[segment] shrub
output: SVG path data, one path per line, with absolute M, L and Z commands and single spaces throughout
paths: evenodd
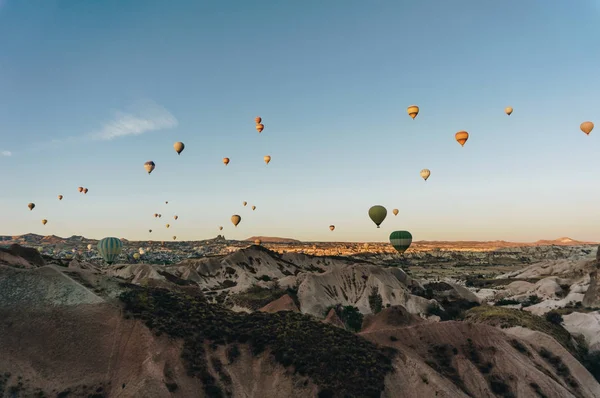
M 555 311 L 551 311 L 547 313 L 546 312 L 545 318 L 547 321 L 556 325 L 561 325 L 563 322 L 563 318 L 561 314 Z
M 371 293 L 368 298 L 371 311 L 375 314 L 381 312 L 383 305 L 382 297 L 381 296 L 378 291 L 378 287 L 372 287 Z

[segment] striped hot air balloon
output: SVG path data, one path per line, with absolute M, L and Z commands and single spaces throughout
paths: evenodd
M 395 231 L 390 234 L 389 240 L 392 246 L 401 254 L 405 252 L 410 246 L 412 242 L 412 236 L 410 232 L 406 231 Z
M 110 265 L 117 259 L 122 250 L 123 245 L 120 239 L 113 237 L 106 237 L 99 241 L 97 246 L 99 254 L 103 257 L 106 262 Z

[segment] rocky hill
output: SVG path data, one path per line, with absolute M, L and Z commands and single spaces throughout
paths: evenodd
M 318 257 L 297 253 L 279 253 L 254 244 L 229 254 L 187 259 L 175 265 L 119 264 L 109 267 L 76 260 L 61 262 L 15 246 L 0 251 L 0 376 L 0 396 L 83 396 L 160 397 L 167 396 L 372 397 L 434 396 L 443 397 L 493 396 L 600 397 L 600 385 L 586 368 L 593 369 L 577 340 L 566 329 L 532 313 L 526 318 L 520 312 L 490 312 L 498 306 L 486 306 L 485 289 L 499 295 L 505 279 L 534 284 L 517 291 L 548 292 L 547 282 L 538 284 L 519 278 L 544 280 L 544 273 L 555 273 L 559 287 L 563 279 L 584 277 L 597 253 L 592 252 L 584 259 L 556 259 L 534 264 L 520 272 L 495 279 L 475 279 L 468 289 L 453 282 L 416 281 L 398 267 L 383 267 L 365 260 L 342 257 Z

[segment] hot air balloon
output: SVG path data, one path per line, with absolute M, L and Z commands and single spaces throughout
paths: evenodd
M 219 226 L 219 230 L 223 230 L 223 227 L 221 226 Z
M 47 224 L 47 220 L 46 219 L 42 219 L 41 221 L 43 225 L 46 225 Z
M 166 228 L 169 228 L 170 226 L 170 224 L 166 224 Z
M 139 260 L 141 256 L 140 255 L 139 253 L 135 253 L 134 252 L 133 257 L 135 260 Z
M 161 218 L 162 216 L 162 214 L 159 214 L 158 217 Z
M 271 160 L 271 156 L 267 155 L 265 157 L 264 155 L 264 160 L 267 165 L 268 165 Z
M 81 193 L 82 192 L 84 188 L 80 186 L 79 188 L 78 186 L 78 191 Z
M 256 208 L 256 206 L 253 205 L 252 208 L 253 212 Z
M 63 199 L 63 195 L 58 195 L 58 199 L 61 200 Z
M 168 204 L 168 201 L 165 201 L 165 204 Z
M 149 229 L 149 233 L 152 233 L 152 229 Z
M 184 150 L 185 146 L 182 142 L 175 142 L 173 146 L 178 155 L 180 155 L 183 150 Z
M 110 265 L 117 259 L 123 248 L 123 244 L 121 240 L 117 238 L 113 237 L 106 237 L 99 241 L 97 247 L 99 253 L 108 264 Z
M 469 136 L 468 132 L 464 131 L 460 131 L 455 134 L 455 138 L 457 142 L 459 142 L 463 147 L 467 140 L 468 140 Z
M 431 173 L 429 169 L 423 169 L 422 171 L 421 169 L 420 176 L 426 181 L 428 179 Z
M 228 157 L 224 157 L 226 158 L 223 158 L 223 161 L 224 165 L 228 166 L 227 165 L 229 164 L 230 160 Z
M 159 215 L 156 213 L 154 215 L 155 218 L 158 218 Z
M 261 123 L 262 119 L 259 115 L 258 117 L 255 118 L 255 122 L 257 125 Z
M 176 216 L 175 214 L 174 219 L 177 220 L 178 218 L 177 214 Z
M 175 236 L 173 236 L 173 240 L 176 240 L 177 237 Z
M 246 206 L 247 204 L 247 202 L 245 201 L 243 201 L 243 206 Z
M 386 208 L 380 205 L 375 205 L 370 208 L 368 212 L 369 216 L 373 222 L 377 225 L 377 228 L 380 228 L 380 224 L 383 222 L 387 215 L 387 211 Z
M 399 212 L 399 210 L 397 209 L 393 209 L 393 211 L 392 211 L 395 216 L 397 216 Z
M 333 231 L 335 230 L 335 225 L 330 225 L 329 228 L 332 232 Z
M 155 163 L 152 161 L 148 161 L 144 163 L 144 167 L 145 169 L 148 173 L 149 175 L 155 168 Z
M 262 241 L 259 239 L 257 239 L 254 241 L 255 245 L 261 245 Z
M 139 248 L 138 252 L 139 252 L 140 255 L 144 255 L 146 252 L 143 248 Z
M 238 215 L 233 215 L 231 218 L 231 222 L 233 223 L 236 228 L 239 223 L 240 223 L 241 219 L 242 218 Z
M 35 208 L 35 204 L 34 203 L 30 203 L 26 206 L 28 207 L 30 211 L 34 209 L 32 208 Z
M 510 116 L 512 114 L 513 110 L 513 108 L 509 106 L 510 107 L 506 107 L 505 109 L 505 113 Z
M 407 108 L 407 111 L 410 117 L 414 118 L 413 119 L 413 121 L 418 114 L 419 112 L 419 107 L 415 105 L 412 105 Z
M 84 188 L 83 193 L 86 194 L 87 194 L 88 190 L 88 188 Z
M 392 246 L 401 254 L 405 252 L 410 246 L 412 242 L 412 235 L 407 231 L 395 231 L 390 234 L 389 240 Z
M 261 133 L 263 131 L 264 127 L 264 125 L 260 123 L 257 123 L 256 126 L 256 131 L 257 129 L 258 133 Z
M 585 121 L 587 122 L 583 122 L 580 126 L 580 128 L 585 134 L 589 135 L 593 129 L 594 127 L 594 123 L 590 121 Z

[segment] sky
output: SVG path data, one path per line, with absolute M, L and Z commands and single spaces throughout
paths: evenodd
M 567 236 L 577 240 L 600 241 L 600 130 L 586 136 L 578 126 L 587 119 L 600 125 L 600 1 L 512 0 L 497 2 L 473 0 L 399 1 L 327 0 L 284 1 L 106 0 L 101 2 L 0 0 L 0 235 L 36 234 L 97 238 L 115 236 L 133 240 L 198 240 L 216 237 L 220 225 L 227 239 L 243 239 L 253 236 L 279 236 L 311 241 L 386 241 L 393 230 L 410 230 L 414 240 L 487 240 L 532 241 Z M 379 230 L 368 217 L 368 207 L 379 204 L 389 211 Z M 471 135 L 463 148 L 455 141 L 454 134 L 463 129 Z M 405 109 L 415 103 L 421 109 L 413 121 Z M 265 130 L 257 134 L 254 117 L 262 116 Z M 149 176 L 142 165 L 151 159 L 157 167 Z M 418 175 L 423 167 L 432 170 L 427 182 Z M 184 141 L 185 149 L 179 157 L 172 145 Z M 236 229 L 229 219 L 234 213 L 243 218 Z M 89 189 L 87 196 L 76 192 L 79 185 Z M 506 106 L 515 108 L 510 117 L 503 112 Z M 264 154 L 273 157 L 269 165 L 263 162 Z M 222 165 L 223 156 L 232 159 L 228 166 Z

